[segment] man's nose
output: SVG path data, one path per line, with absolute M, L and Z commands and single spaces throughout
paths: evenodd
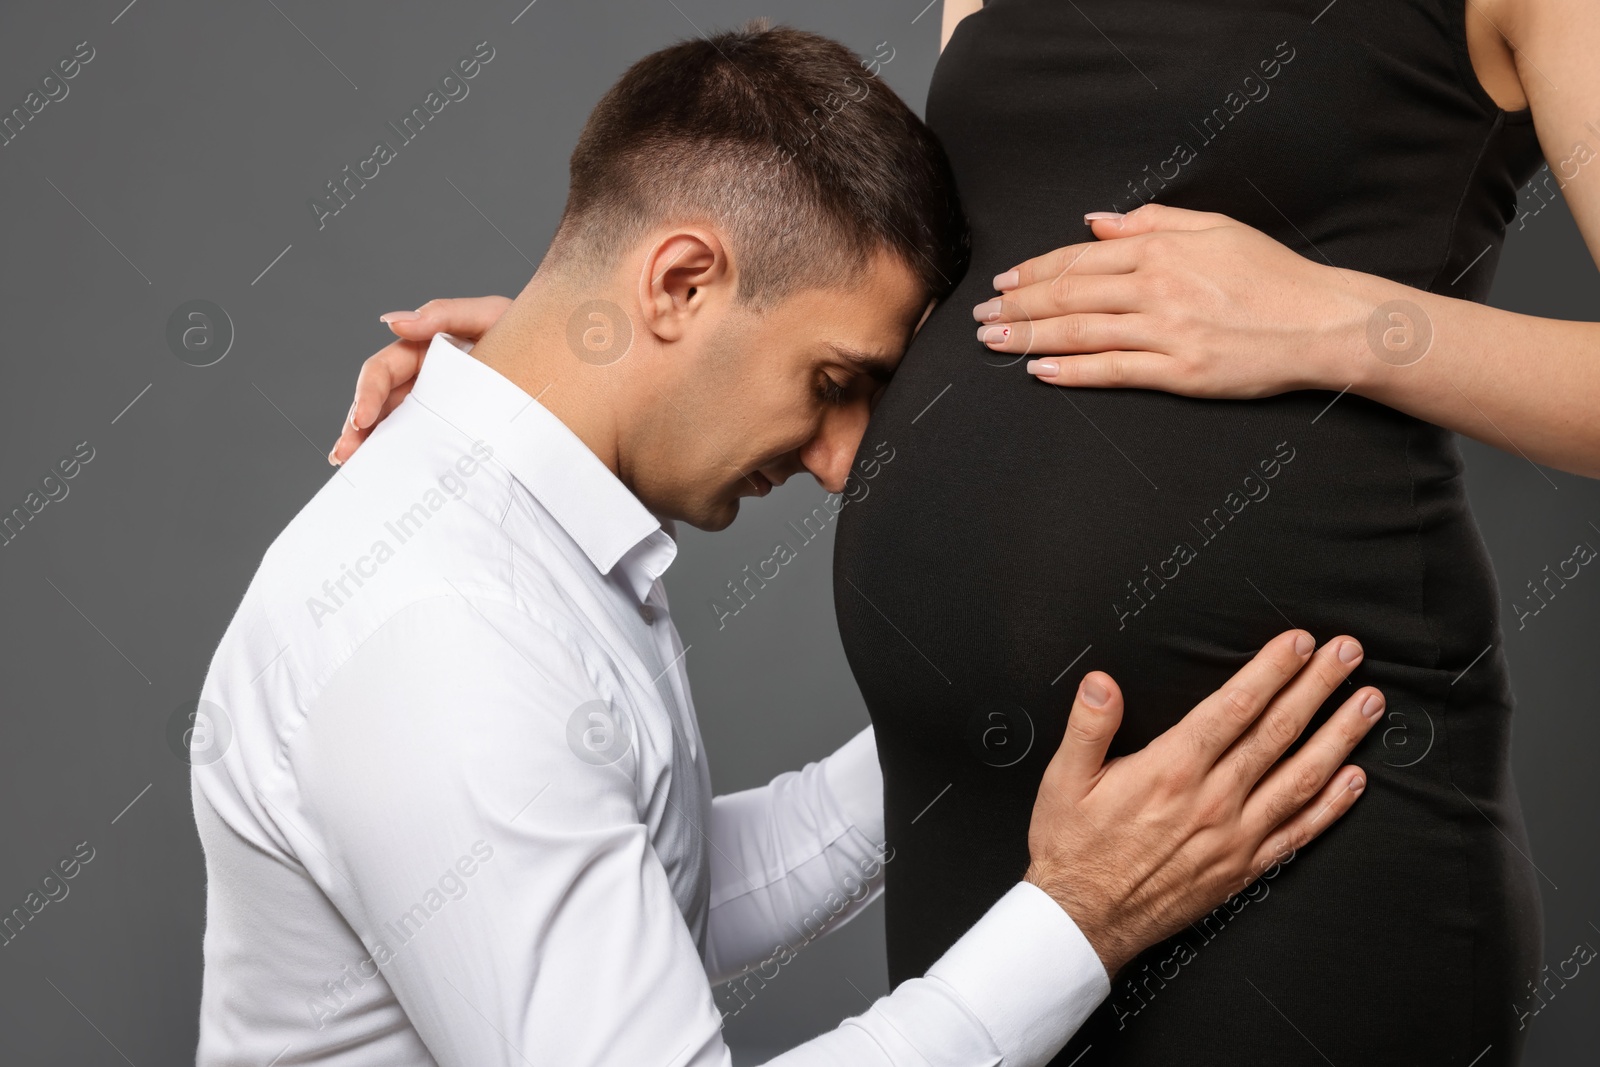
M 816 436 L 802 448 L 801 457 L 803 463 L 817 481 L 830 493 L 842 493 L 865 431 L 871 412 L 862 404 L 859 411 L 854 407 L 833 412 L 825 419 Z

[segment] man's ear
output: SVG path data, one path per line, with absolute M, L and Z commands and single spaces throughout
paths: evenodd
M 734 280 L 725 245 L 716 234 L 701 228 L 683 228 L 664 234 L 651 246 L 643 264 L 638 284 L 639 307 L 645 326 L 662 341 L 678 341 L 694 317 L 702 312 L 709 300 L 709 293 L 729 286 Z

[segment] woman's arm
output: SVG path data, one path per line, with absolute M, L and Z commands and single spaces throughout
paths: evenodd
M 1521 315 L 1390 285 L 1376 294 L 1386 299 L 1411 299 L 1434 321 L 1436 358 L 1425 358 L 1411 366 L 1395 366 L 1375 358 L 1351 363 L 1352 391 L 1413 415 L 1566 470 L 1600 478 L 1600 323 L 1562 321 Z M 1506 0 L 1475 12 L 1501 30 L 1512 46 L 1517 75 L 1545 154 L 1594 260 L 1600 264 L 1600 61 L 1600 6 L 1592 0 Z
M 957 24 L 965 17 L 981 9 L 983 5 L 983 0 L 945 0 L 942 13 L 940 48 L 941 52 L 949 40 Z
M 1302 257 L 1257 231 L 1223 216 L 1150 205 L 1125 216 L 1090 220 L 1098 242 L 1067 247 L 1019 266 L 1017 278 L 997 277 L 1001 305 L 975 308 L 980 337 L 996 351 L 1073 357 L 1030 361 L 1030 371 L 1055 385 L 1151 388 L 1193 396 L 1245 398 L 1299 389 L 1345 390 L 1560 469 L 1600 478 L 1600 324 L 1530 317 L 1430 293 Z M 1600 62 L 1600 6 L 1592 0 L 1502 0 L 1477 13 L 1512 41 L 1516 74 L 1533 114 L 1542 147 L 1592 254 L 1600 263 Z M 996 326 L 1008 329 L 991 342 L 985 336 Z

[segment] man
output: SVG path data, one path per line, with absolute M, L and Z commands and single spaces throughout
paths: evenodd
M 232 743 L 193 769 L 193 798 L 209 875 L 200 1064 L 727 1064 L 710 983 L 756 968 L 770 977 L 809 932 L 838 928 L 879 891 L 885 848 L 878 767 L 870 729 L 829 757 L 753 791 L 713 799 L 679 643 L 660 578 L 674 557 L 673 522 L 722 529 L 740 503 L 803 470 L 842 491 L 876 392 L 933 301 L 960 272 L 962 222 L 938 145 L 896 97 L 865 80 L 853 55 L 821 37 L 757 26 L 646 56 L 602 99 L 575 149 L 567 214 L 536 276 L 470 353 L 438 334 L 413 392 L 271 546 L 213 661 L 202 695 L 232 727 Z M 1122 705 L 1109 676 L 1086 676 L 1038 798 L 1027 875 L 932 969 L 833 1031 L 780 1058 L 782 1064 L 1038 1064 L 1048 1060 L 1109 990 L 1108 974 L 1308 841 L 1353 804 L 1362 776 L 1340 765 L 1383 704 L 1363 689 L 1289 760 L 1273 765 L 1348 671 L 1337 639 L 1314 654 L 1309 634 L 1288 633 L 1148 750 L 1105 764 Z M 827 126 L 797 148 L 782 145 L 833 94 Z

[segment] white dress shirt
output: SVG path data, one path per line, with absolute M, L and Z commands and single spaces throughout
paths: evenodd
M 781 968 L 810 937 L 846 922 L 880 891 L 885 861 L 880 774 L 870 729 L 827 758 L 753 790 L 714 799 L 677 634 L 660 579 L 677 552 L 670 526 L 664 527 L 558 418 L 442 334 L 434 338 L 414 391 L 272 543 L 212 661 L 191 746 L 193 800 L 208 876 L 198 1064 L 225 1065 L 668 1067 L 729 1064 L 711 984 L 748 972 L 782 986 Z M 1020 882 L 930 970 L 831 1031 L 770 1062 L 776 1065 L 966 1067 L 1044 1064 L 1110 990 L 1104 969 L 1078 927 L 1042 890 Z

